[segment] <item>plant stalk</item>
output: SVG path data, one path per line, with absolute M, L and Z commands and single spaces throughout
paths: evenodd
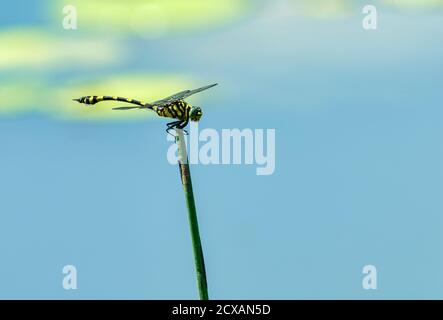
M 176 129 L 176 142 L 178 146 L 178 154 L 180 174 L 188 210 L 188 219 L 189 223 L 193 249 L 195 266 L 197 277 L 197 283 L 199 292 L 200 300 L 209 300 L 206 275 L 204 259 L 199 230 L 195 202 L 193 192 L 191 177 L 185 140 L 183 130 L 179 129 Z

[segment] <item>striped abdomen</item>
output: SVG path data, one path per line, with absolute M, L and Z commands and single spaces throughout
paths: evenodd
M 154 106 L 153 108 L 155 112 L 156 111 L 159 116 L 173 118 L 181 120 L 186 120 L 189 116 L 189 114 L 191 107 L 189 104 L 183 101 L 178 101 L 173 103 L 162 107 L 158 107 Z
M 115 96 L 86 96 L 77 100 L 78 102 L 90 105 L 93 105 L 99 102 L 104 101 L 117 101 L 134 104 L 142 106 L 146 105 L 142 102 L 137 100 L 124 98 Z

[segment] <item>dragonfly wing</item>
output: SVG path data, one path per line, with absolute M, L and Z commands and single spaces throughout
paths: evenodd
M 135 107 L 135 106 L 133 107 L 116 107 L 111 109 L 114 110 L 127 110 L 136 109 L 140 109 L 140 106 Z
M 184 94 L 184 95 L 181 99 L 187 98 L 188 97 L 192 95 L 203 91 L 211 88 L 217 85 L 217 83 L 209 85 L 193 90 L 192 90 Z
M 178 100 L 182 99 L 181 97 L 185 95 L 186 93 L 190 91 L 191 90 L 186 90 L 181 92 L 180 92 L 168 97 L 157 101 L 153 103 L 152 104 L 152 105 L 159 106 L 163 106 L 171 103 Z
M 208 89 L 213 87 L 217 85 L 218 84 L 213 84 L 211 85 L 206 86 L 193 90 L 186 90 L 175 94 L 171 96 L 155 102 L 151 104 L 157 106 L 162 106 L 173 103 L 173 102 L 184 99 L 192 95 L 197 93 Z

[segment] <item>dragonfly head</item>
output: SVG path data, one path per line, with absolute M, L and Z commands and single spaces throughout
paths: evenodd
M 202 111 L 200 107 L 193 106 L 190 112 L 190 116 L 189 116 L 191 121 L 195 121 L 197 122 L 201 119 L 202 115 Z

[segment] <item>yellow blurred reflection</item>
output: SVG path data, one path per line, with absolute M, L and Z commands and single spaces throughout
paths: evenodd
M 39 93 L 46 88 L 42 86 L 40 82 L 36 80 L 34 81 L 24 80 L 26 81 L 12 82 L 0 82 L 0 115 L 11 114 L 15 114 L 22 113 L 28 111 L 32 111 L 35 107 L 36 109 L 34 100 Z
M 290 0 L 295 7 L 296 13 L 305 16 L 319 18 L 328 18 L 332 19 L 345 17 L 353 13 L 355 6 L 355 1 L 343 0 L 314 0 L 304 1 Z
M 185 32 L 196 30 L 226 22 L 236 18 L 248 11 L 255 2 L 251 0 L 148 0 L 128 0 L 124 1 L 118 0 L 76 0 L 73 4 L 77 8 L 78 22 L 78 29 L 85 29 L 92 32 L 111 31 L 116 33 L 135 32 L 147 38 L 157 38 L 170 33 Z M 59 21 L 64 4 L 56 0 L 53 15 Z
M 35 28 L 19 28 L 4 30 L 0 32 L 0 69 L 12 69 L 16 68 L 27 69 L 53 69 L 62 66 L 66 68 L 73 67 L 80 65 L 85 67 L 90 66 L 100 67 L 121 60 L 123 56 L 122 49 L 113 41 L 98 39 L 76 39 L 78 38 L 57 37 L 46 32 Z

